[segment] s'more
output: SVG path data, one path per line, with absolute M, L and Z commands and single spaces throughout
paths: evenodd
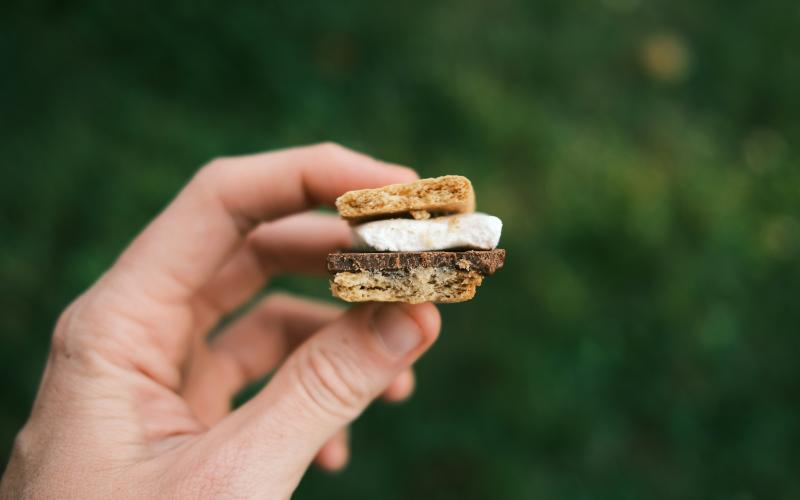
M 497 217 L 475 211 L 475 195 L 471 182 L 464 176 L 448 175 L 442 177 L 423 179 L 407 184 L 394 184 L 378 188 L 346 192 L 336 200 L 336 207 L 341 217 L 350 222 L 354 244 L 353 248 L 329 254 L 327 258 L 327 267 L 331 277 L 332 295 L 348 302 L 393 302 L 420 303 L 424 302 L 451 303 L 467 301 L 475 296 L 477 288 L 486 277 L 503 267 L 506 251 L 498 248 L 503 222 Z

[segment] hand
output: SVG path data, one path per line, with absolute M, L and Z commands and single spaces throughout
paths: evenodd
M 409 367 L 434 342 L 441 324 L 437 310 L 430 303 L 416 306 L 365 304 L 343 312 L 332 306 L 282 295 L 268 297 L 210 341 L 206 334 L 224 316 L 240 307 L 273 276 L 283 272 L 324 272 L 326 252 L 350 244 L 348 225 L 333 216 L 309 213 L 287 216 L 333 200 L 344 191 L 416 179 L 414 171 L 384 163 L 335 145 L 326 144 L 214 161 L 199 171 L 175 199 L 125 250 L 112 267 L 62 314 L 53 333 L 51 352 L 30 418 L 18 436 L 0 488 L 2 498 L 218 498 L 289 498 L 314 457 L 322 467 L 339 468 L 347 461 L 346 427 L 381 393 L 392 400 L 408 396 L 414 383 Z M 231 399 L 242 387 L 280 365 L 269 384 L 248 402 L 231 413 Z

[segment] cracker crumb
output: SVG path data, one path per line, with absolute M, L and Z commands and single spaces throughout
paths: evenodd
M 430 212 L 426 210 L 412 210 L 409 212 L 412 218 L 416 220 L 425 220 L 430 218 L 431 216 Z

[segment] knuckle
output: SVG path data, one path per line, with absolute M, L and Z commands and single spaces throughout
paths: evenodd
M 266 315 L 271 315 L 278 311 L 285 309 L 289 305 L 293 304 L 296 299 L 289 294 L 281 292 L 277 292 L 269 295 L 262 301 L 260 308 L 261 312 Z
M 349 150 L 343 146 L 335 142 L 331 141 L 327 141 L 318 144 L 313 147 L 321 154 L 325 156 L 341 156 L 347 153 Z
M 256 318 L 261 322 L 270 324 L 279 321 L 281 312 L 287 309 L 291 302 L 291 298 L 289 295 L 282 293 L 272 293 L 260 302 L 254 311 Z
M 74 338 L 74 327 L 76 311 L 80 308 L 83 301 L 81 296 L 70 304 L 60 315 L 56 323 L 51 340 L 51 351 L 55 354 L 65 354 L 69 357 L 71 350 L 72 341 Z
M 115 319 L 115 315 L 108 301 L 103 301 L 102 294 L 92 293 L 91 289 L 75 300 L 60 316 L 51 339 L 50 351 L 52 360 L 57 363 L 65 360 L 86 370 L 94 371 L 101 369 L 97 362 L 97 356 L 108 356 L 122 352 L 131 353 L 129 335 L 120 331 L 121 322 Z
M 301 314 L 308 318 L 318 320 L 325 318 L 330 321 L 341 315 L 346 309 L 341 306 L 322 301 L 299 297 L 290 293 L 280 292 L 274 292 L 262 300 L 255 309 L 255 314 L 261 319 L 265 321 L 270 321 L 279 320 L 287 315 L 294 316 Z
M 240 159 L 221 157 L 211 161 L 199 169 L 185 190 L 192 193 L 195 198 L 216 205 L 231 216 L 241 237 L 246 238 L 260 221 L 248 215 L 243 211 L 232 208 L 237 205 L 236 197 L 235 179 L 242 171 L 243 166 Z
M 35 447 L 34 442 L 35 440 L 29 423 L 26 423 L 20 430 L 14 439 L 12 447 L 12 454 L 16 457 L 23 459 L 32 456 Z
M 42 465 L 41 459 L 42 449 L 35 444 L 35 436 L 31 435 L 29 421 L 19 432 L 14 439 L 3 480 L 0 486 L 0 498 L 31 498 L 35 489 L 36 479 L 31 472 L 41 469 Z
M 212 185 L 217 182 L 224 172 L 230 168 L 231 159 L 224 157 L 219 157 L 213 159 L 201 167 L 196 173 L 194 177 L 194 181 L 202 185 Z
M 366 378 L 353 359 L 352 353 L 342 350 L 335 351 L 316 346 L 308 349 L 299 372 L 299 383 L 312 402 L 322 412 L 337 418 L 348 419 L 353 419 L 368 402 L 369 398 L 369 392 L 365 384 Z

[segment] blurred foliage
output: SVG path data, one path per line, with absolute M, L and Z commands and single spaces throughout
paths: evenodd
M 298 498 L 800 498 L 800 305 L 800 152 L 795 145 L 800 137 L 800 9 L 795 2 L 601 0 L 374 2 L 50 2 L 32 0 L 0 6 L 0 208 L 0 451 L 4 456 L 31 407 L 56 315 L 106 268 L 135 233 L 162 208 L 196 168 L 211 158 L 329 139 L 418 169 L 423 176 L 460 172 L 473 178 L 481 209 L 501 216 L 506 224 L 502 245 L 510 251 L 506 269 L 486 283 L 473 303 L 441 307 L 445 321 L 441 341 L 419 364 L 419 389 L 411 403 L 398 407 L 376 405 L 354 426 L 352 466 L 336 477 L 312 471 L 298 489 Z M 275 286 L 326 297 L 325 280 L 288 278 Z

